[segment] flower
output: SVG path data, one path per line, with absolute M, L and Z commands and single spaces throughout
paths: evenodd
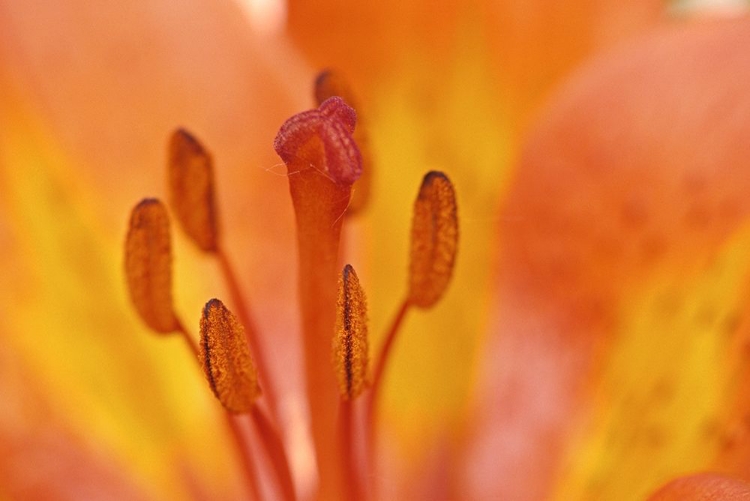
M 536 108 L 555 83 L 584 57 L 657 23 L 661 2 L 580 2 L 552 9 L 546 2 L 479 3 L 467 10 L 458 1 L 437 12 L 433 3 L 379 4 L 289 1 L 289 36 L 305 57 L 297 57 L 284 36 L 251 32 L 237 4 L 192 2 L 184 7 L 144 2 L 49 5 L 30 14 L 22 3 L 3 4 L 0 82 L 1 247 L 4 276 L 2 394 L 13 396 L 0 413 L 2 489 L 15 498 L 228 498 L 240 491 L 241 475 L 217 404 L 178 341 L 149 335 L 127 300 L 123 285 L 121 255 L 124 216 L 136 200 L 163 192 L 167 134 L 180 124 L 197 132 L 215 156 L 220 217 L 229 256 L 235 258 L 261 332 L 297 332 L 293 222 L 284 170 L 271 148 L 278 127 L 288 116 L 308 108 L 312 70 L 333 64 L 347 72 L 362 101 L 371 132 L 376 168 L 371 206 L 352 226 L 346 244 L 367 293 L 374 347 L 405 291 L 410 207 L 421 176 L 432 167 L 448 171 L 459 195 L 462 243 L 454 284 L 434 312 L 409 315 L 395 350 L 382 406 L 383 496 L 529 499 L 643 496 L 676 475 L 708 469 L 743 477 L 742 406 L 732 407 L 743 389 L 730 383 L 741 376 L 742 316 L 743 237 L 742 170 L 728 167 L 744 159 L 742 78 L 745 22 L 705 26 L 679 26 L 604 56 L 564 87 L 542 111 Z M 197 252 L 185 239 L 175 238 L 175 305 L 182 316 L 195 319 L 209 296 L 230 296 L 215 262 Z M 300 395 L 302 379 L 287 367 L 302 367 L 301 353 L 292 338 L 278 335 L 261 340 L 272 352 L 279 394 Z M 303 475 L 305 417 L 297 398 L 284 402 L 292 461 Z M 706 334 L 720 324 L 732 333 L 730 344 L 717 347 Z M 562 158 L 577 166 L 616 165 L 598 178 L 581 167 L 563 171 Z M 668 356 L 684 348 L 682 332 L 690 333 L 689 358 Z M 722 263 L 733 272 L 712 275 L 708 262 Z M 644 237 L 646 227 L 661 229 L 661 239 Z M 646 314 L 658 303 L 677 312 Z M 717 436 L 732 446 L 715 455 Z M 521 141 L 525 145 L 518 168 L 512 170 Z M 695 226 L 671 224 L 684 215 Z M 656 342 L 648 334 L 657 329 L 665 333 Z M 653 402 L 669 402 L 668 413 Z M 639 192 L 645 178 L 651 191 Z

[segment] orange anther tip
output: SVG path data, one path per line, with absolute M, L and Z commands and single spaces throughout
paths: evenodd
M 168 162 L 169 172 L 170 201 L 179 223 L 190 239 L 194 241 L 199 248 L 207 252 L 217 251 L 218 245 L 218 229 L 214 196 L 213 163 L 210 155 L 195 137 L 183 129 L 177 129 L 171 136 L 169 147 L 169 158 Z
M 245 337 L 244 329 L 235 316 L 217 298 L 206 302 L 200 322 L 201 341 L 200 346 L 200 353 L 205 373 L 214 394 L 228 411 L 235 413 L 245 413 L 251 410 L 255 400 L 261 393 L 256 372 Z
M 409 303 L 422 308 L 429 308 L 437 302 L 446 290 L 453 272 L 457 250 L 458 238 L 458 222 L 455 192 L 451 181 L 442 172 L 432 171 L 425 175 L 414 207 L 411 240 L 411 249 Z
M 350 400 L 360 395 L 367 385 L 368 350 L 367 329 L 367 309 L 365 296 L 355 271 L 351 265 L 346 265 L 339 279 L 337 303 L 337 314 L 333 350 L 334 362 L 341 395 L 345 400 Z
M 125 245 L 125 271 L 131 299 L 141 317 L 150 328 L 159 333 L 175 332 L 179 326 L 173 311 L 172 299 L 171 244 L 168 215 L 165 206 L 157 199 L 144 199 L 132 209 Z

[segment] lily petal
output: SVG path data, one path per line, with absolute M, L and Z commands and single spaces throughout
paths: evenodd
M 680 478 L 672 481 L 660 489 L 650 497 L 647 501 L 745 501 L 750 500 L 750 484 L 734 479 L 714 474 L 698 474 L 692 476 Z
M 277 258 L 285 241 L 293 261 L 292 214 L 287 201 L 286 180 L 274 172 L 273 136 L 281 121 L 299 107 L 286 86 L 273 85 L 285 68 L 295 74 L 300 70 L 267 61 L 276 45 L 256 40 L 235 3 L 196 1 L 178 5 L 167 2 L 47 2 L 33 6 L 13 1 L 0 3 L 0 180 L 3 260 L 0 265 L 5 281 L 0 310 L 9 327 L 1 333 L 11 350 L 24 358 L 39 381 L 41 396 L 61 419 L 61 428 L 99 442 L 114 463 L 127 465 L 122 474 L 150 487 L 152 497 L 177 499 L 190 496 L 189 476 L 201 492 L 209 486 L 214 497 L 234 497 L 239 481 L 227 435 L 217 430 L 217 411 L 191 358 L 179 341 L 156 340 L 139 321 L 124 295 L 122 243 L 129 208 L 144 196 L 166 192 L 166 146 L 170 131 L 181 124 L 197 130 L 216 153 L 221 210 L 225 215 L 228 254 L 243 257 L 239 268 L 253 290 L 263 290 L 260 323 L 279 332 L 295 332 L 293 273 L 286 273 L 290 264 Z M 177 235 L 176 305 L 191 333 L 197 332 L 200 309 L 206 298 L 224 293 L 218 272 Z M 283 347 L 293 336 L 271 341 Z M 283 384 L 299 384 L 294 378 L 283 378 Z M 294 349 L 282 349 L 286 357 L 294 357 Z M 77 458 L 75 450 L 64 457 Z
M 725 471 L 744 472 L 745 433 L 733 434 L 729 448 L 725 439 L 746 413 L 746 361 L 740 354 L 747 335 L 746 279 L 750 274 L 750 237 L 748 192 L 750 188 L 750 99 L 744 84 L 750 77 L 750 19 L 674 25 L 599 58 L 579 71 L 556 93 L 530 134 L 502 216 L 502 256 L 495 347 L 488 353 L 486 427 L 476 451 L 492 451 L 504 483 L 479 487 L 480 496 L 513 499 L 632 499 L 642 497 L 669 478 L 720 462 Z
M 362 257 L 370 266 L 359 266 L 364 282 L 371 284 L 370 305 L 375 347 L 404 293 L 405 248 L 398 236 L 408 234 L 411 216 L 408 203 L 423 174 L 431 168 L 447 172 L 456 185 L 463 241 L 472 242 L 459 250 L 455 280 L 442 303 L 430 315 L 415 314 L 408 317 L 385 385 L 383 408 L 388 430 L 393 430 L 394 446 L 408 458 L 400 469 L 426 464 L 424 442 L 455 442 L 466 419 L 465 411 L 476 375 L 476 361 L 482 352 L 489 300 L 491 263 L 497 246 L 492 223 L 497 217 L 497 201 L 506 190 L 520 134 L 534 103 L 571 67 L 603 44 L 609 45 L 657 21 L 662 2 L 582 1 L 551 9 L 549 2 L 384 2 L 293 1 L 289 3 L 289 33 L 312 62 L 345 70 L 367 105 L 375 166 L 371 204 L 362 218 L 371 231 L 363 236 L 377 251 Z

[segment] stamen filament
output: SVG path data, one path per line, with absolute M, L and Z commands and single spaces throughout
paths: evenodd
M 380 352 L 377 356 L 373 372 L 370 390 L 368 397 L 366 408 L 366 417 L 365 421 L 366 431 L 366 445 L 368 453 L 367 457 L 371 469 L 375 469 L 375 442 L 377 413 L 377 409 L 381 386 L 387 363 L 390 357 L 393 345 L 404 319 L 411 305 L 407 298 L 402 302 L 393 319 Z
M 176 319 L 177 325 L 177 329 L 193 354 L 195 355 L 196 360 L 200 360 L 199 349 L 197 342 L 191 336 L 182 322 L 178 318 Z
M 342 463 L 342 469 L 344 480 L 344 498 L 348 501 L 358 501 L 363 500 L 360 476 L 360 472 L 357 467 L 354 446 L 354 400 L 347 400 L 342 397 L 340 401 L 339 410 L 339 437 L 340 455 Z
M 374 414 L 378 396 L 386 365 L 390 355 L 394 341 L 400 329 L 400 327 L 411 305 L 408 300 L 404 300 L 394 316 L 382 347 L 377 357 L 373 372 L 370 395 L 369 396 L 370 403 L 368 412 L 371 417 L 371 421 Z
M 224 249 L 220 247 L 215 251 L 237 315 L 244 328 L 247 340 L 251 350 L 259 377 L 269 409 L 274 420 L 278 422 L 278 403 L 269 369 L 258 339 L 259 335 L 250 309 L 237 279 L 232 265 Z
M 284 498 L 288 501 L 295 501 L 296 497 L 293 481 L 285 449 L 279 435 L 278 431 L 260 408 L 256 404 L 251 411 L 251 416 L 257 429 L 276 474 L 278 485 L 283 494 Z
M 226 412 L 223 413 L 233 437 L 236 448 L 240 456 L 245 474 L 244 477 L 251 494 L 254 499 L 259 500 L 263 499 L 260 490 L 258 483 L 258 477 L 253 460 L 247 437 L 240 427 L 240 419 L 244 419 L 240 416 L 234 416 Z

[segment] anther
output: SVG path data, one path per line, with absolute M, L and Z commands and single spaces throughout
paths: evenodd
M 333 346 L 333 352 L 335 367 L 341 395 L 344 400 L 351 400 L 360 395 L 365 388 L 368 364 L 367 311 L 365 295 L 355 271 L 351 265 L 346 265 L 339 279 L 337 303 L 336 325 Z
M 315 81 L 314 88 L 314 93 L 316 101 L 319 105 L 331 97 L 337 96 L 342 98 L 347 104 L 356 110 L 357 108 L 357 103 L 353 95 L 350 85 L 340 73 L 330 69 L 327 69 L 318 74 Z
M 211 156 L 191 134 L 182 129 L 177 129 L 170 138 L 168 166 L 169 175 L 170 203 L 183 230 L 200 249 L 207 252 L 215 252 L 218 248 L 218 229 L 214 193 L 213 164 Z
M 370 196 L 373 167 L 372 154 L 369 146 L 368 129 L 360 104 L 347 80 L 339 72 L 329 69 L 320 73 L 315 80 L 314 92 L 316 101 L 318 105 L 330 98 L 336 96 L 340 97 L 357 112 L 357 120 L 358 124 L 353 135 L 360 152 L 362 160 L 362 174 L 356 183 L 356 187 L 353 191 L 347 215 L 355 214 L 365 207 Z
M 132 211 L 125 243 L 125 269 L 130 297 L 137 311 L 146 324 L 153 330 L 160 333 L 169 333 L 179 329 L 179 324 L 174 313 L 172 298 L 171 244 L 168 215 L 165 206 L 157 199 L 144 199 Z
M 458 239 L 458 224 L 456 198 L 453 186 L 449 179 L 441 172 L 431 171 L 425 175 L 417 198 L 415 202 L 411 236 L 409 287 L 408 302 L 421 308 L 430 308 L 440 299 L 449 284 L 455 262 Z
M 261 394 L 256 372 L 245 337 L 244 329 L 234 315 L 217 299 L 212 299 L 205 305 L 200 323 L 200 354 L 206 376 L 215 395 L 227 410 L 234 413 L 250 412 L 255 401 Z

